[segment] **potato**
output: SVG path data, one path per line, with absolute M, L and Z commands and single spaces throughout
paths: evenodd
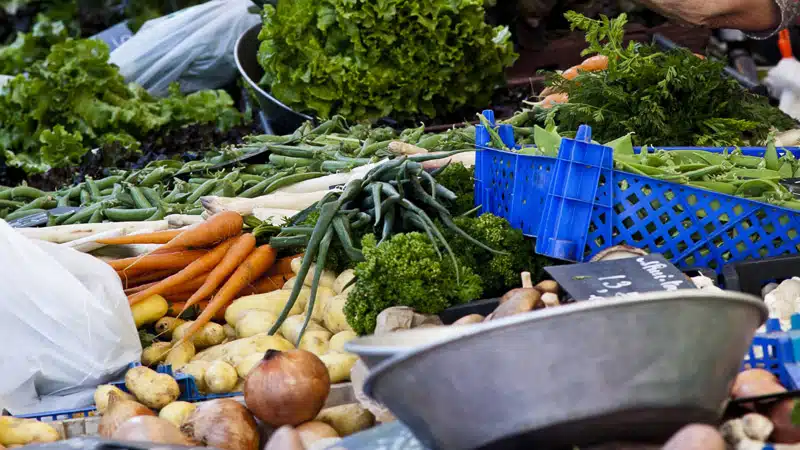
M 375 416 L 370 412 L 357 403 L 351 403 L 323 409 L 314 420 L 325 423 L 331 426 L 341 437 L 345 437 L 372 427 L 375 423 Z
M 307 450 L 303 444 L 299 434 L 292 426 L 284 425 L 271 434 L 264 450 Z
M 236 333 L 239 338 L 249 337 L 261 333 L 266 333 L 270 330 L 277 320 L 277 316 L 271 312 L 264 310 L 246 310 L 240 317 L 236 324 Z
M 296 281 L 296 276 L 292 277 L 286 281 L 282 287 L 283 290 L 292 290 Z
M 163 317 L 156 322 L 155 327 L 156 334 L 160 336 L 161 338 L 169 340 L 172 339 L 172 334 L 175 329 L 179 326 L 186 322 L 185 320 L 173 317 Z
M 176 372 L 192 376 L 194 379 L 198 390 L 202 393 L 207 393 L 208 390 L 204 380 L 206 370 L 210 366 L 211 362 L 207 361 L 191 361 Z
M 52 426 L 46 423 L 33 419 L 26 419 L 16 418 L 9 416 L 0 416 L 0 445 L 7 446 L 22 446 L 34 443 L 41 443 L 54 442 L 61 439 L 59 432 Z
M 326 450 L 330 449 L 337 450 L 343 450 L 343 447 L 334 447 L 334 443 L 335 445 L 343 439 L 339 437 L 329 437 L 327 438 L 322 438 L 312 443 L 305 448 L 305 450 Z
M 200 349 L 209 347 L 220 344 L 227 337 L 224 328 L 219 324 L 212 322 L 208 322 L 201 329 L 194 333 L 191 340 L 195 347 Z M 173 331 L 172 342 L 176 342 L 182 339 L 193 323 L 193 321 L 189 321 L 180 325 Z
M 323 316 L 323 322 L 325 327 L 334 334 L 344 331 L 353 331 L 347 321 L 344 311 L 344 307 L 347 301 L 347 294 L 341 294 L 329 299 L 326 303 L 326 307 Z
M 470 314 L 459 319 L 452 323 L 452 325 L 462 325 L 479 323 L 484 321 L 485 317 L 479 314 Z
M 322 323 L 324 318 L 325 309 L 328 301 L 336 295 L 332 289 L 321 286 L 318 289 L 314 304 L 314 310 L 311 318 L 317 321 L 317 322 Z M 302 314 L 305 317 L 308 313 L 308 302 L 306 301 L 302 306 L 304 310 Z
M 332 289 L 337 278 L 335 273 L 324 268 L 319 282 L 319 286 L 327 287 Z M 304 280 L 304 285 L 311 288 L 316 268 L 316 264 L 312 263 Z M 298 257 L 291 261 L 291 269 L 296 276 L 302 264 L 302 258 Z
M 240 378 L 245 379 L 250 371 L 264 359 L 264 353 L 258 352 L 246 356 L 241 359 L 236 367 L 236 370 Z
M 339 275 L 334 282 L 333 289 L 337 295 L 342 294 L 346 287 L 355 277 L 355 273 L 353 269 L 348 269 L 339 274 Z
M 205 372 L 204 380 L 209 392 L 218 394 L 232 392 L 238 380 L 238 374 L 235 368 L 231 365 L 222 361 L 216 361 L 211 363 Z
M 238 338 L 237 333 L 234 327 L 228 324 L 222 325 L 226 335 L 226 338 L 232 339 L 234 340 Z
M 173 370 L 179 370 L 190 361 L 195 356 L 196 352 L 195 346 L 190 342 L 183 342 L 183 343 L 171 349 L 163 362 L 172 366 Z
M 101 414 L 105 413 L 108 403 L 109 393 L 114 392 L 123 399 L 128 400 L 135 400 L 134 396 L 124 391 L 113 385 L 107 384 L 105 385 L 100 385 L 95 391 L 94 396 L 94 400 L 97 411 Z
M 156 365 L 164 360 L 172 345 L 168 342 L 154 342 L 153 344 L 143 350 L 141 360 L 142 365 L 149 366 Z
M 329 347 L 330 351 L 345 352 L 344 348 L 344 344 L 358 337 L 356 333 L 350 330 L 346 330 L 335 334 L 330 338 Z
M 131 306 L 131 311 L 135 322 L 136 328 L 140 328 L 145 325 L 153 323 L 164 317 L 169 309 L 169 305 L 166 299 L 159 295 L 153 295 L 140 302 L 136 303 Z
M 264 352 L 270 349 L 285 351 L 294 349 L 293 345 L 285 339 L 276 335 L 272 336 L 262 333 L 246 338 L 240 339 L 218 346 L 213 347 L 199 353 L 193 360 L 209 361 L 222 360 L 236 367 L 241 359 L 253 353 Z
M 330 332 L 326 330 L 309 330 L 307 329 L 302 338 L 298 346 L 299 349 L 305 350 L 320 356 L 328 353 L 329 347 L 329 342 L 332 336 Z
M 178 427 L 180 427 L 189 415 L 196 409 L 196 405 L 188 402 L 180 401 L 176 401 L 165 406 L 159 413 L 159 417 L 169 421 Z
M 328 438 L 336 438 L 340 437 L 336 431 L 329 425 L 325 423 L 313 421 L 309 421 L 299 425 L 296 429 L 300 436 L 301 441 L 306 448 L 320 440 Z
M 180 394 L 180 390 L 176 381 L 170 375 L 162 374 L 144 366 L 138 366 L 129 370 L 125 376 L 125 386 L 136 398 L 139 402 L 152 409 L 160 409 L 177 399 Z
M 252 295 L 241 297 L 231 303 L 225 311 L 225 319 L 227 323 L 234 327 L 245 311 L 250 310 L 264 310 L 272 313 L 276 315 L 280 314 L 290 297 L 291 291 L 283 290 L 277 290 L 268 293 Z M 303 288 L 299 294 L 298 299 L 290 310 L 289 315 L 300 314 L 303 310 L 303 306 L 307 301 L 311 290 L 307 288 Z
M 280 329 L 281 334 L 291 343 L 296 343 L 300 331 L 305 320 L 305 315 L 293 315 L 286 318 Z M 313 319 L 310 320 L 306 329 L 306 333 L 313 330 L 319 330 L 328 331 L 319 323 Z
M 350 380 L 350 370 L 359 358 L 357 356 L 349 353 L 329 352 L 329 353 L 319 356 L 322 361 L 328 370 L 331 382 L 331 384 L 343 382 Z

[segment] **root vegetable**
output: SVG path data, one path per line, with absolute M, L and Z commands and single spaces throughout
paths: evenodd
M 301 439 L 299 434 L 293 426 L 282 426 L 275 431 L 270 437 L 268 442 L 263 450 L 306 450 Z
M 357 403 L 352 403 L 323 409 L 315 419 L 315 421 L 323 422 L 331 426 L 341 437 L 345 437 L 372 427 L 375 423 L 375 416 L 370 412 Z
M 61 437 L 57 430 L 48 424 L 34 419 L 24 419 L 7 416 L 0 416 L 0 445 L 5 446 L 22 446 L 37 443 L 55 442 L 61 439 Z
M 116 440 L 122 441 L 145 442 L 156 444 L 188 446 L 193 444 L 186 436 L 181 433 L 178 427 L 171 422 L 160 417 L 144 416 L 139 416 L 129 419 L 118 427 L 111 437 Z
M 284 283 L 281 289 L 290 291 L 292 290 L 297 279 L 296 277 L 291 277 Z
M 329 350 L 339 352 L 345 352 L 344 348 L 344 344 L 356 338 L 357 338 L 357 334 L 352 331 L 348 330 L 337 333 L 330 338 L 329 346 Z
M 166 355 L 165 359 L 165 363 L 171 365 L 174 370 L 179 370 L 193 359 L 196 353 L 195 346 L 190 342 L 184 342 L 171 348 Z
M 139 366 L 131 369 L 126 373 L 125 380 L 126 387 L 141 403 L 150 408 L 159 409 L 176 400 L 180 394 L 180 390 L 176 381 L 169 375 L 158 373 L 151 369 L 143 366 Z
M 247 258 L 254 249 L 256 245 L 256 240 L 252 233 L 248 233 L 242 235 L 235 239 L 231 240 L 231 246 L 219 263 L 214 265 L 202 286 L 197 289 L 187 301 L 185 309 L 210 296 L 222 285 L 226 278 L 236 271 L 236 270 Z
M 452 325 L 462 325 L 480 323 L 485 319 L 483 315 L 477 314 L 470 314 L 459 319 L 455 321 Z
M 291 292 L 283 290 L 277 290 L 264 294 L 258 294 L 249 296 L 241 297 L 231 303 L 228 307 L 225 313 L 225 319 L 228 324 L 235 327 L 238 321 L 247 310 L 262 310 L 270 312 L 276 315 L 280 314 L 289 299 Z M 303 288 L 295 304 L 290 311 L 290 315 L 294 315 L 302 313 L 303 307 L 307 302 L 310 294 L 310 289 Z
M 323 321 L 325 328 L 326 328 L 333 333 L 338 333 L 344 331 L 353 331 L 347 321 L 347 319 L 344 313 L 344 307 L 347 301 L 347 294 L 340 294 L 331 298 L 326 302 L 325 309 L 323 313 Z
M 159 295 L 153 295 L 131 306 L 131 310 L 136 327 L 139 328 L 143 326 L 157 321 L 166 315 L 169 309 L 169 305 L 165 298 Z
M 177 372 L 192 376 L 194 378 L 197 389 L 202 393 L 207 393 L 208 389 L 205 383 L 205 373 L 212 362 L 206 361 L 199 361 L 192 361 L 180 368 Z
M 331 271 L 324 268 L 319 282 L 319 286 L 333 289 L 337 276 Z M 311 264 L 310 268 L 304 280 L 304 286 L 311 287 L 313 282 L 314 274 L 316 268 L 315 264 Z M 291 263 L 292 272 L 296 274 L 298 273 L 302 263 L 302 258 L 299 257 L 292 260 Z
M 338 275 L 333 284 L 333 288 L 336 294 L 338 295 L 343 293 L 346 286 L 348 286 L 355 277 L 355 271 L 351 269 L 347 269 Z
M 330 352 L 319 357 L 327 369 L 329 374 L 330 382 L 335 383 L 345 382 L 350 380 L 350 371 L 358 359 L 358 356 L 348 353 Z
M 322 439 L 331 438 L 336 438 L 340 437 L 336 431 L 329 425 L 323 422 L 310 421 L 298 426 L 296 429 L 304 446 L 307 447 Z
M 261 333 L 265 333 L 269 331 L 277 320 L 277 316 L 270 311 L 262 310 L 249 310 L 242 313 L 236 324 L 236 335 L 240 338 L 249 337 Z
M 740 398 L 758 396 L 784 392 L 787 389 L 780 385 L 776 377 L 768 371 L 763 369 L 749 369 L 741 372 L 736 376 L 731 392 L 733 399 Z
M 148 407 L 136 401 L 129 400 L 113 392 L 108 395 L 108 401 L 106 411 L 102 416 L 98 428 L 99 436 L 107 438 L 111 438 L 121 424 L 133 417 L 142 416 L 155 416 L 155 413 Z
M 235 368 L 226 362 L 220 361 L 215 361 L 210 364 L 206 370 L 204 378 L 206 386 L 210 392 L 215 394 L 232 392 L 238 380 L 238 374 Z
M 225 339 L 226 335 L 225 331 L 222 325 L 210 322 L 203 325 L 201 329 L 194 333 L 191 339 L 191 343 L 197 348 L 201 349 L 220 344 Z M 172 343 L 182 340 L 194 323 L 194 321 L 188 321 L 175 328 L 172 337 Z
M 196 442 L 209 447 L 214 447 L 224 450 L 259 450 L 260 435 L 255 420 L 249 411 L 237 401 L 229 399 L 217 399 L 198 404 L 196 409 L 188 417 L 181 427 L 181 431 Z
M 290 342 L 297 343 L 297 338 L 305 320 L 305 315 L 294 315 L 286 318 L 280 329 L 281 334 Z M 313 331 L 328 331 L 321 324 L 314 320 L 310 320 L 305 332 L 307 334 Z
M 325 364 L 315 354 L 302 350 L 294 350 L 283 352 L 271 350 L 267 352 L 263 360 L 250 372 L 245 381 L 244 397 L 247 407 L 263 422 L 276 427 L 284 425 L 298 425 L 313 419 L 321 410 L 330 391 L 330 378 Z
M 244 216 L 251 215 L 255 208 L 267 208 L 301 210 L 307 208 L 323 198 L 328 192 L 328 190 L 303 193 L 298 193 L 276 192 L 263 196 L 250 199 L 244 198 L 230 198 L 210 196 L 201 197 L 201 203 L 208 212 L 215 214 L 224 211 L 234 211 Z
M 708 425 L 693 424 L 686 426 L 680 430 L 664 445 L 663 450 L 726 450 L 725 442 L 719 432 L 714 428 Z
M 94 397 L 95 407 L 100 414 L 105 414 L 109 401 L 109 395 L 113 392 L 122 400 L 126 400 L 135 401 L 135 398 L 130 394 L 123 391 L 114 385 L 107 384 L 105 385 L 101 385 L 95 390 Z
M 329 350 L 329 344 L 331 337 L 331 333 L 326 330 L 313 330 L 309 331 L 306 331 L 298 344 L 298 348 L 309 351 L 319 356 L 326 354 Z
M 254 353 L 244 357 L 240 360 L 238 365 L 236 366 L 236 370 L 240 378 L 245 379 L 249 373 L 254 367 L 258 365 L 263 358 L 263 353 Z
M 143 350 L 141 360 L 142 365 L 147 366 L 153 366 L 163 361 L 169 352 L 171 347 L 171 344 L 167 342 L 154 342 L 153 344 Z
M 265 333 L 252 336 L 248 338 L 238 339 L 223 345 L 212 347 L 198 354 L 194 360 L 212 361 L 219 360 L 223 360 L 234 366 L 238 365 L 239 361 L 248 355 L 259 352 L 263 353 L 271 349 L 284 351 L 294 349 L 293 345 L 285 339 L 276 335 L 270 336 Z
M 307 446 L 305 450 L 325 450 L 334 448 L 333 446 L 343 439 L 339 437 L 332 437 L 330 438 L 323 438 L 316 441 Z M 341 447 L 338 448 L 341 450 Z
M 237 337 L 237 333 L 234 327 L 228 324 L 224 324 L 223 327 L 227 339 L 231 339 L 235 340 Z
M 559 292 L 559 286 L 557 282 L 553 280 L 543 280 L 536 285 L 535 288 L 543 293 L 547 293 L 558 294 Z
M 166 220 L 160 220 L 149 222 L 145 221 L 141 222 L 115 222 L 87 224 L 82 224 L 66 225 L 37 228 L 30 227 L 17 229 L 17 232 L 31 239 L 37 239 L 59 244 L 91 236 L 101 232 L 112 230 L 120 230 L 125 234 L 130 234 L 137 231 L 159 231 L 168 229 L 168 224 Z
M 155 330 L 157 334 L 165 339 L 172 339 L 172 334 L 176 328 L 185 323 L 185 320 L 173 317 L 163 317 L 157 321 L 155 325 Z
M 546 307 L 552 307 L 560 305 L 560 300 L 557 294 L 546 292 L 541 295 L 541 299 L 545 306 Z
M 188 416 L 196 409 L 196 405 L 188 402 L 180 401 L 175 401 L 162 408 L 159 413 L 159 417 L 168 421 L 178 427 L 180 427 Z

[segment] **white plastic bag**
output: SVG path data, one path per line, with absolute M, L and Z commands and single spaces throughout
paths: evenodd
M 129 363 L 140 359 L 142 349 L 127 300 L 118 277 L 110 266 L 91 256 L 61 245 L 27 239 L 0 219 L 0 336 L 0 408 L 6 408 L 13 414 L 33 413 L 90 406 L 96 386 L 113 380 L 121 375 Z
M 111 53 L 110 62 L 120 67 L 120 71 L 127 81 L 142 84 L 152 95 L 165 95 L 171 82 L 180 82 L 182 92 L 190 92 L 221 87 L 233 80 L 237 71 L 234 58 L 235 43 L 243 33 L 260 22 L 260 16 L 248 10 L 255 5 L 249 0 L 213 0 L 145 23 L 135 35 Z

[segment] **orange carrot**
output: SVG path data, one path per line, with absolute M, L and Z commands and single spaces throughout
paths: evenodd
M 290 272 L 285 274 L 268 276 L 268 274 L 246 287 L 238 294 L 239 297 L 247 295 L 261 294 L 281 289 L 283 286 L 294 274 Z
M 150 271 L 137 271 L 117 272 L 125 288 L 130 288 L 155 281 L 159 281 L 179 271 L 179 269 L 166 269 L 168 270 Z
M 267 276 L 289 274 L 293 273 L 291 267 L 291 261 L 299 257 L 303 257 L 303 253 L 295 255 L 278 259 L 275 263 L 266 273 Z
M 216 265 L 208 276 L 204 284 L 190 297 L 186 303 L 187 308 L 201 300 L 211 296 L 214 292 L 225 280 L 232 273 L 243 263 L 254 250 L 256 243 L 256 239 L 253 234 L 248 233 L 231 240 L 233 244 L 220 262 Z
M 148 271 L 169 269 L 174 268 L 182 268 L 209 252 L 206 250 L 185 250 L 172 253 L 146 255 L 141 257 L 126 258 L 112 261 L 109 263 L 113 268 L 119 272 L 126 272 L 129 274 L 133 272 L 131 269 L 142 272 L 146 270 Z M 135 262 L 136 266 L 132 267 Z
M 185 230 L 166 230 L 164 231 L 160 231 L 148 233 L 135 234 L 111 238 L 99 239 L 95 242 L 102 244 L 109 245 L 143 244 L 166 244 Z
M 608 69 L 608 57 L 604 55 L 595 55 L 583 61 L 578 67 L 579 70 L 591 72 L 604 70 Z
M 228 239 L 220 244 L 212 250 L 193 261 L 181 271 L 163 280 L 158 284 L 135 294 L 128 298 L 131 305 L 132 305 L 153 295 L 162 294 L 168 289 L 180 286 L 187 283 L 200 276 L 212 270 L 223 258 L 236 240 Z M 159 255 L 153 255 L 154 258 Z
M 165 296 L 174 293 L 181 292 L 179 293 L 188 292 L 192 293 L 198 289 L 205 281 L 207 274 L 203 274 L 185 283 L 183 283 L 172 288 L 165 289 L 161 295 Z M 160 280 L 145 284 L 132 288 L 126 289 L 126 295 L 131 296 L 129 295 L 135 294 L 158 284 L 164 280 Z
M 243 220 L 241 215 L 235 212 L 230 211 L 226 211 L 214 215 L 205 221 L 192 226 L 184 231 L 157 250 L 157 252 L 162 253 L 167 250 L 178 248 L 200 248 L 216 244 L 236 235 L 242 232 Z
M 557 104 L 564 103 L 568 102 L 568 95 L 565 93 L 555 93 L 550 95 L 549 95 L 542 100 L 542 108 L 548 109 L 551 108 Z
M 254 250 L 230 277 L 215 295 L 201 314 L 192 324 L 182 339 L 172 345 L 173 347 L 179 345 L 188 340 L 200 329 L 230 303 L 243 288 L 262 275 L 275 263 L 276 251 L 268 245 L 262 245 Z
M 566 70 L 561 73 L 561 76 L 567 80 L 571 80 L 577 77 L 578 73 L 579 66 L 573 66 Z
M 155 281 L 139 285 L 139 286 L 134 287 L 125 289 L 124 293 L 128 296 L 129 296 L 136 293 L 146 289 L 159 283 L 161 281 L 159 280 L 160 281 Z

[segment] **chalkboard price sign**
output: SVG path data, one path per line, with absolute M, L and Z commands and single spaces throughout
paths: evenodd
M 579 301 L 611 297 L 629 297 L 648 292 L 661 291 L 673 291 L 681 289 L 696 289 L 695 285 L 680 270 L 658 253 L 642 256 L 606 261 L 547 267 L 545 269 L 571 297 Z

